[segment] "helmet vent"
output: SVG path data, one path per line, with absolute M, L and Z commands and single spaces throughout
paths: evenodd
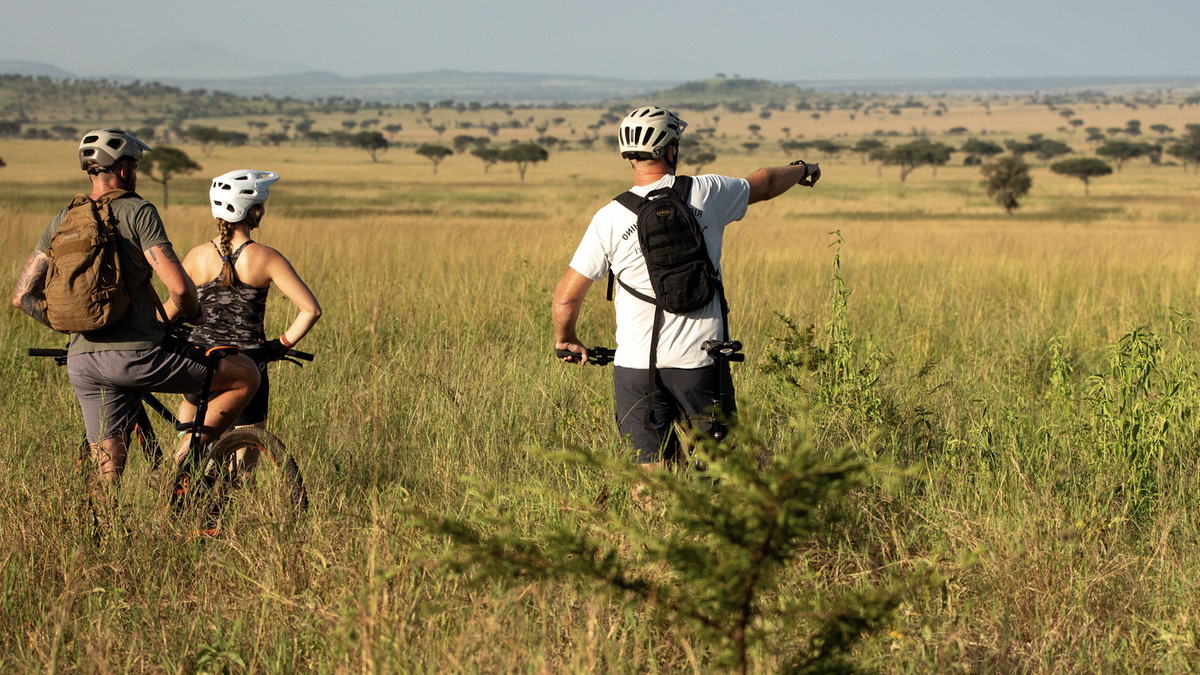
M 242 189 L 239 194 L 251 195 L 255 195 L 255 190 L 251 189 Z
M 642 127 L 638 126 L 634 131 L 633 145 L 638 145 L 642 143 L 640 139 L 642 131 Z
M 93 143 L 97 141 L 99 137 L 96 135 L 90 135 L 83 138 L 83 143 L 87 144 L 88 143 Z
M 109 147 L 115 149 L 119 149 L 124 143 L 123 141 L 115 138 L 111 138 L 105 145 Z
M 228 212 L 233 213 L 236 211 L 232 203 L 226 205 L 226 207 L 225 207 Z
M 660 131 L 659 135 L 654 142 L 653 145 L 656 146 L 661 142 L 666 135 L 666 131 Z

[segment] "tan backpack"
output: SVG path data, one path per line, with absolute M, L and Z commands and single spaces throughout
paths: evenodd
M 139 197 L 136 193 L 119 189 L 106 192 L 94 201 L 82 193 L 73 199 L 47 251 L 50 263 L 45 286 L 46 314 L 50 326 L 56 330 L 69 333 L 84 333 L 104 329 L 119 320 L 129 308 L 132 294 L 126 287 L 119 259 L 117 221 L 112 212 L 111 201 L 126 197 Z

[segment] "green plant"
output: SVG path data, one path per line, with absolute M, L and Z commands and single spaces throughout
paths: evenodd
M 989 196 L 1002 206 L 1010 216 L 1020 205 L 1019 200 L 1023 198 L 1032 187 L 1032 180 L 1029 174 L 1029 166 L 1017 155 L 1004 157 L 992 163 L 982 166 L 981 172 L 985 178 L 983 184 Z
M 451 548 L 442 558 L 443 568 L 469 576 L 477 584 L 498 580 L 508 583 L 557 580 L 607 592 L 620 603 L 648 606 L 661 623 L 686 627 L 697 636 L 712 665 L 746 673 L 755 649 L 782 649 L 779 643 L 799 629 L 809 637 L 787 660 L 787 673 L 855 672 L 847 660 L 851 649 L 863 638 L 884 628 L 903 594 L 900 582 L 845 588 L 819 588 L 815 574 L 786 596 L 776 592 L 781 573 L 808 558 L 840 517 L 839 505 L 870 481 L 871 465 L 845 452 L 820 451 L 803 421 L 795 420 L 799 433 L 787 447 L 769 447 L 745 427 L 734 428 L 722 444 L 694 439 L 693 460 L 704 466 L 704 472 L 664 470 L 647 472 L 621 458 L 604 458 L 582 449 L 550 457 L 555 461 L 606 475 L 617 486 L 600 500 L 558 499 L 564 519 L 544 524 L 536 535 L 521 530 L 512 511 L 496 499 L 495 493 L 476 486 L 472 493 L 484 505 L 484 515 L 462 518 L 418 513 L 418 520 L 433 532 L 450 538 Z M 640 481 L 661 501 L 661 510 L 651 516 L 612 506 L 608 494 L 619 494 Z

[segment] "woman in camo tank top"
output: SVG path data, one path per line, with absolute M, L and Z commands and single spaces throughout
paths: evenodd
M 216 238 L 191 250 L 183 261 L 184 268 L 197 285 L 200 300 L 207 314 L 207 322 L 193 329 L 189 340 L 204 345 L 234 345 L 256 362 L 261 375 L 261 383 L 257 393 L 236 422 L 237 426 L 265 427 L 270 393 L 267 364 L 285 353 L 305 336 L 322 315 L 318 301 L 284 256 L 274 249 L 254 242 L 249 235 L 262 223 L 270 186 L 280 178 L 275 172 L 239 170 L 214 178 L 210 190 L 210 200 L 218 231 Z M 268 293 L 273 283 L 299 310 L 298 316 L 278 338 L 266 340 L 264 321 Z M 195 418 L 195 406 L 185 398 L 178 416 L 184 422 Z

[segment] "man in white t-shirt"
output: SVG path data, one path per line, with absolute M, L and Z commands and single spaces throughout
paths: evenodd
M 636 462 L 650 468 L 671 460 L 678 445 L 670 430 L 676 418 L 706 416 L 716 400 L 717 383 L 711 358 L 700 347 L 706 340 L 726 341 L 721 293 L 716 294 L 706 307 L 686 314 L 665 313 L 658 337 L 655 386 L 650 383 L 650 355 L 656 306 L 632 295 L 624 285 L 653 298 L 650 274 L 639 243 L 637 214 L 614 200 L 597 212 L 556 291 L 552 307 L 557 349 L 573 352 L 563 362 L 583 364 L 588 353 L 576 334 L 576 324 L 583 301 L 592 284 L 612 272 L 619 281 L 614 288 L 618 349 L 613 363 L 617 421 L 621 435 L 630 437 L 637 452 Z M 776 197 L 797 184 L 813 186 L 821 175 L 818 165 L 798 162 L 791 165 L 760 169 L 744 179 L 715 175 L 693 176 L 688 204 L 702 232 L 709 255 L 719 276 L 723 228 L 744 216 L 748 205 Z M 643 198 L 652 191 L 675 186 L 679 139 L 687 124 L 662 107 L 650 106 L 632 111 L 622 122 L 618 135 L 622 157 L 630 160 L 634 175 L 633 194 Z M 722 371 L 720 411 L 729 419 L 737 412 L 727 360 Z

